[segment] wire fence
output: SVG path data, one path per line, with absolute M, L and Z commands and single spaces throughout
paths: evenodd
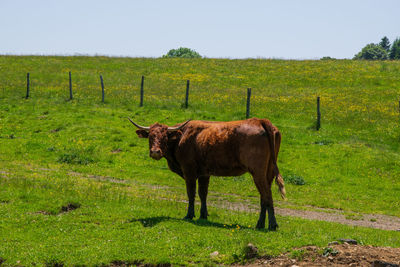
M 130 75 L 114 73 L 98 74 L 84 69 L 80 72 L 72 73 L 68 70 L 64 73 L 26 73 L 26 81 L 22 78 L 0 81 L 2 89 L 3 98 L 23 96 L 27 99 L 57 99 L 61 101 L 72 101 L 84 103 L 101 103 L 105 105 L 124 105 L 129 112 L 142 107 L 153 109 L 188 109 L 194 113 L 195 118 L 210 120 L 234 120 L 248 118 L 253 116 L 267 118 L 274 122 L 285 119 L 290 122 L 291 127 L 304 127 L 316 129 L 323 129 L 330 125 L 344 128 L 350 135 L 353 128 L 358 128 L 358 133 L 373 127 L 379 134 L 388 135 L 392 138 L 398 138 L 398 129 L 400 125 L 400 100 L 391 103 L 377 99 L 358 97 L 354 93 L 348 97 L 345 92 L 331 93 L 321 90 L 291 90 L 277 89 L 269 87 L 249 88 L 234 84 L 228 79 L 225 85 L 218 80 L 218 84 L 198 79 L 193 74 L 194 80 L 183 79 L 182 75 L 176 77 L 162 73 L 143 75 Z

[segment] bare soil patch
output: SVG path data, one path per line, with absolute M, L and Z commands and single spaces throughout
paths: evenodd
M 311 267 L 315 266 L 380 266 L 391 267 L 400 266 L 400 248 L 378 247 L 345 244 L 329 246 L 330 249 L 325 249 L 325 254 L 323 249 L 313 246 L 309 246 L 298 249 L 294 252 L 287 253 L 274 258 L 267 259 L 262 257 L 247 265 L 248 267 L 255 266 L 289 266 L 293 267 L 298 266 L 307 266 Z
M 61 213 L 63 213 L 71 211 L 79 208 L 80 206 L 80 204 L 76 203 L 69 203 L 66 205 L 61 207 L 60 212 Z
M 66 213 L 74 210 L 79 208 L 81 205 L 78 203 L 69 203 L 61 207 L 60 208 L 58 212 L 54 212 L 44 211 L 43 210 L 35 212 L 34 214 L 51 215 L 58 215 Z

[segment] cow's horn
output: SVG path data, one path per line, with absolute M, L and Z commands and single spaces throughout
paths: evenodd
M 190 119 L 186 121 L 186 122 L 179 126 L 175 127 L 168 127 L 168 131 L 170 132 L 177 131 L 181 129 L 183 127 L 192 120 Z
M 150 130 L 150 127 L 146 127 L 142 126 L 139 125 L 134 122 L 128 117 L 129 121 L 135 126 L 140 129 L 148 131 Z

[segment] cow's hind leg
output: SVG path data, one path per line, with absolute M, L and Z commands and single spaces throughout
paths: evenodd
M 207 206 L 206 201 L 208 192 L 209 180 L 210 177 L 208 176 L 203 176 L 198 179 L 198 184 L 199 186 L 198 191 L 201 202 L 200 217 L 200 219 L 207 219 L 208 214 L 207 210 Z
M 268 228 L 270 230 L 275 230 L 278 226 L 275 219 L 271 189 L 271 183 L 267 181 L 265 173 L 260 174 L 254 173 L 253 177 L 255 184 L 260 194 L 260 204 L 261 208 L 258 222 L 257 223 L 256 228 L 261 229 L 265 228 L 266 211 L 268 210 L 268 223 L 269 221 Z
M 261 229 L 265 228 L 266 211 L 267 207 L 266 203 L 267 197 L 266 186 L 265 175 L 263 174 L 258 174 L 254 173 L 256 174 L 252 174 L 254 182 L 260 194 L 260 204 L 261 208 L 258 221 L 256 227 L 256 228 Z
M 268 230 L 274 231 L 278 228 L 278 224 L 277 224 L 274 212 L 273 202 L 271 190 L 271 189 L 270 185 L 268 189 L 269 192 L 268 196 L 269 200 L 267 202 L 268 220 L 269 224 L 268 226 Z
M 271 163 L 268 171 L 267 174 L 268 175 L 266 180 L 267 184 L 267 204 L 268 218 L 269 224 L 268 229 L 274 231 L 278 228 L 278 224 L 277 224 L 275 216 L 274 209 L 272 194 L 271 189 L 274 177 L 274 173 L 272 164 Z
M 183 218 L 186 219 L 193 219 L 194 216 L 195 218 L 195 212 L 194 208 L 196 189 L 196 178 L 195 178 L 191 176 L 186 176 L 185 174 L 185 178 L 187 193 L 189 202 L 188 206 L 187 215 Z

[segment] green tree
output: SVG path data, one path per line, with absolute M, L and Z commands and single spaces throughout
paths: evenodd
M 335 60 L 337 59 L 329 56 L 325 56 L 319 59 L 322 60 Z
M 353 59 L 358 59 L 358 60 L 362 59 L 367 60 L 383 60 L 388 59 L 388 54 L 386 50 L 379 45 L 377 44 L 369 43 L 371 44 L 366 45 L 359 53 L 355 55 Z
M 179 57 L 182 58 L 201 58 L 201 55 L 194 50 L 187 48 L 181 47 L 177 49 L 172 49 L 165 55 L 162 57 L 173 58 Z
M 389 40 L 385 35 L 381 40 L 381 42 L 379 44 L 380 46 L 388 52 L 389 52 L 390 48 L 390 44 Z
M 393 43 L 390 50 L 389 54 L 389 58 L 394 60 L 396 59 L 400 59 L 400 38 L 396 38 L 396 39 Z

